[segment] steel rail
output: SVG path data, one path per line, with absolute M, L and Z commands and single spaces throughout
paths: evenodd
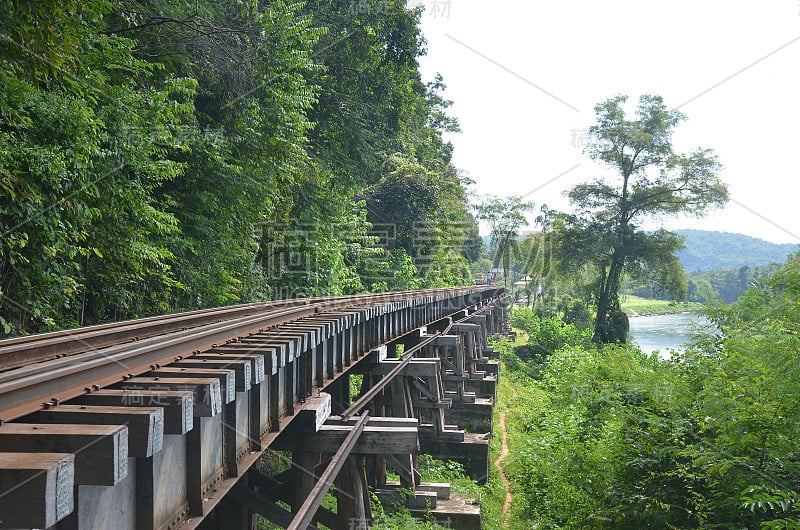
M 231 339 L 262 331 L 268 328 L 330 310 L 358 307 L 362 305 L 427 297 L 447 293 L 455 297 L 484 291 L 488 289 L 458 288 L 347 297 L 328 298 L 316 303 L 305 301 L 287 309 L 268 311 L 258 315 L 218 322 L 134 342 L 130 342 L 0 373 L 0 421 L 8 421 L 38 410 L 43 406 L 80 395 L 92 387 L 102 387 L 120 381 L 129 376 L 146 372 L 155 366 L 172 362 L 179 357 L 185 357 L 198 350 L 207 349 Z
M 365 412 L 358 419 L 342 443 L 338 450 L 333 456 L 324 471 L 288 526 L 286 530 L 307 530 L 311 524 L 322 501 L 328 491 L 354 448 L 369 419 L 369 414 Z
M 83 355 L 72 358 L 63 358 L 43 366 L 26 367 L 1 374 L 0 391 L 0 420 L 7 421 L 38 410 L 49 402 L 55 403 L 85 393 L 88 388 L 106 386 L 130 376 L 148 371 L 156 365 L 167 364 L 179 357 L 187 356 L 196 350 L 206 349 L 228 338 L 257 331 L 261 327 L 284 322 L 287 316 L 283 311 L 277 317 L 273 311 L 263 316 L 218 325 L 210 325 L 184 332 L 173 333 L 168 337 L 156 337 L 143 341 L 117 346 L 87 354 L 88 360 Z M 295 317 L 313 314 L 314 309 L 296 309 Z
M 269 301 L 193 311 L 97 325 L 0 340 L 0 370 L 7 370 L 34 363 L 90 351 L 145 338 L 184 330 L 190 328 L 261 313 L 266 310 L 288 308 L 328 302 L 338 297 L 317 297 L 315 298 Z M 346 297 L 355 303 L 362 300 L 367 302 L 386 296 L 382 294 L 368 294 Z M 432 289 L 425 291 L 404 291 L 392 293 L 397 296 L 413 293 L 419 294 L 428 292 L 435 295 L 445 289 Z
M 99 349 L 118 344 L 196 327 L 229 319 L 255 314 L 276 307 L 291 307 L 299 304 L 286 301 L 290 303 L 276 303 L 270 302 L 194 311 L 98 325 L 1 340 L 0 343 L 0 370 L 6 370 L 34 363 Z

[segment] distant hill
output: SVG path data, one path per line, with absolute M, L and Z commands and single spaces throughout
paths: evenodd
M 789 254 L 800 251 L 800 244 L 777 244 L 745 235 L 732 233 L 685 229 L 674 231 L 686 237 L 686 248 L 676 253 L 687 272 L 705 271 L 719 269 L 739 268 L 746 265 L 752 267 L 763 265 L 774 262 L 781 263 L 785 262 Z
M 790 254 L 800 251 L 800 244 L 777 244 L 742 234 L 688 229 L 681 229 L 673 231 L 686 237 L 685 243 L 686 247 L 677 254 L 687 273 L 708 271 L 718 269 L 739 268 L 743 266 L 757 267 L 771 263 L 784 263 Z M 491 237 L 487 235 L 482 237 L 486 249 L 490 247 Z

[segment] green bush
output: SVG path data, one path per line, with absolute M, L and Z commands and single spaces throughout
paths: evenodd
M 515 353 L 520 359 L 541 364 L 552 354 L 565 347 L 576 347 L 591 348 L 591 331 L 585 328 L 580 328 L 573 324 L 569 324 L 554 316 L 540 317 L 532 309 L 525 307 L 515 307 L 510 314 L 510 322 L 513 327 L 527 333 L 529 338 L 527 346 L 515 348 Z
M 524 449 L 514 456 L 515 480 L 527 494 L 526 504 L 529 518 L 539 521 L 544 528 L 691 528 L 698 525 L 694 504 L 697 485 L 690 472 L 691 462 L 684 452 L 697 429 L 683 414 L 693 395 L 679 376 L 680 366 L 641 353 L 635 346 L 607 346 L 602 350 L 564 347 L 548 359 L 541 382 L 535 383 L 546 396 L 537 401 L 539 408 L 529 414 L 525 429 L 529 434 Z

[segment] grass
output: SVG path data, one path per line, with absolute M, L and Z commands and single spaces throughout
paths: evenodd
M 482 504 L 484 527 L 500 529 L 503 521 L 502 509 L 505 498 L 505 492 L 493 464 L 501 450 L 501 434 L 499 426 L 499 414 L 504 409 L 507 413 L 506 420 L 510 455 L 502 464 L 510 481 L 513 498 L 510 525 L 512 530 L 528 530 L 534 526 L 533 522 L 526 517 L 525 492 L 521 491 L 515 478 L 518 473 L 517 456 L 525 449 L 528 435 L 524 430 L 525 418 L 536 413 L 530 393 L 534 391 L 530 381 L 524 372 L 516 372 L 504 362 L 514 347 L 528 344 L 528 335 L 518 329 L 515 341 L 503 340 L 493 346 L 501 352 L 500 380 L 497 391 L 497 401 L 494 412 L 494 432 L 490 444 L 491 461 L 489 483 Z
M 662 300 L 657 300 L 647 299 L 631 295 L 623 295 L 621 299 L 621 308 L 627 315 L 631 316 L 643 314 L 661 314 L 678 313 L 688 311 L 696 311 L 703 308 L 703 304 L 696 302 L 677 302 Z

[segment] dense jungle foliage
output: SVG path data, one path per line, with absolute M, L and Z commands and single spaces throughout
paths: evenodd
M 699 335 L 695 347 L 668 358 L 646 355 L 633 345 L 604 345 L 600 350 L 589 343 L 590 328 L 540 316 L 528 308 L 514 308 L 511 323 L 528 333 L 527 344 L 501 344 L 506 372 L 513 380 L 514 395 L 508 406 L 511 453 L 506 469 L 512 480 L 514 503 L 512 528 L 682 528 L 771 529 L 800 528 L 800 409 L 798 352 L 800 348 L 800 255 L 796 255 L 771 275 L 750 287 L 735 304 L 711 306 L 707 313 L 719 330 L 712 335 Z
M 448 114 L 442 78 L 423 83 L 417 63 L 426 46 L 419 28 L 420 9 L 407 9 L 405 0 L 236 0 L 5 0 L 0 11 L 0 337 L 261 299 L 440 286 L 472 282 L 470 264 L 480 259 L 481 239 L 467 200 L 467 181 L 451 163 L 452 148 L 441 135 L 459 126 Z M 671 213 L 724 201 L 728 194 L 715 177 L 716 160 L 701 151 L 679 161 L 709 169 L 697 176 L 716 193 L 653 204 L 649 192 L 629 198 L 626 189 L 645 191 L 623 149 L 613 150 L 620 129 L 645 145 L 660 137 L 650 161 L 674 163 L 668 134 L 682 116 L 667 111 L 659 97 L 643 98 L 641 107 L 659 117 L 644 124 L 619 119 L 620 96 L 600 105 L 594 158 L 619 166 L 625 194 L 599 181 L 578 185 L 570 194 L 576 205 L 592 206 L 566 216 L 542 209 L 539 231 L 516 245 L 526 203 L 487 202 L 478 213 L 493 225 L 494 258 L 477 270 L 504 269 L 525 277 L 523 293 L 535 308 L 515 308 L 512 323 L 528 335 L 526 344 L 503 344 L 502 406 L 507 409 L 512 452 L 505 464 L 513 485 L 513 528 L 800 528 L 800 256 L 777 268 L 742 268 L 685 278 L 673 253 L 681 244 L 674 234 L 638 232 L 633 212 Z M 605 318 L 618 309 L 617 291 L 625 267 L 653 296 L 671 280 L 679 294 L 707 302 L 706 291 L 732 303 L 707 309 L 719 333 L 699 337 L 696 346 L 669 359 L 646 355 L 633 346 L 591 339 L 596 306 L 606 304 Z M 499 521 L 498 484 L 493 476 L 488 489 L 464 490 L 478 496 L 491 490 L 489 526 Z M 446 465 L 428 461 L 429 479 L 458 480 Z M 385 528 L 408 527 L 409 521 L 378 513 Z M 554 285 L 572 296 L 556 299 Z
M 0 5 L 0 335 L 18 334 L 261 299 L 450 285 L 471 280 L 468 262 L 481 249 L 476 224 L 467 207 L 465 180 L 450 163 L 451 145 L 442 140 L 442 132 L 458 130 L 458 124 L 447 116 L 441 77 L 426 85 L 420 77 L 417 59 L 425 50 L 419 27 L 420 8 L 407 9 L 403 0 L 355 3 L 342 1 L 76 0 L 8 0 Z

